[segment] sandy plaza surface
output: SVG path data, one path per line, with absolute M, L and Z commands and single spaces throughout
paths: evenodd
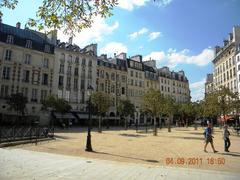
M 67 155 L 75 157 L 75 156 L 87 158 L 114 161 L 120 163 L 129 163 L 144 164 L 154 166 L 179 167 L 184 168 L 199 169 L 223 171 L 227 172 L 240 173 L 240 136 L 234 135 L 230 136 L 231 142 L 230 152 L 224 152 L 224 143 L 222 137 L 222 130 L 218 128 L 214 128 L 214 143 L 215 147 L 219 152 L 214 154 L 209 143 L 208 148 L 207 146 L 208 154 L 203 151 L 204 142 L 203 135 L 204 129 L 200 127 L 195 131 L 193 127 L 183 128 L 172 128 L 172 131 L 169 133 L 166 128 L 158 129 L 158 136 L 153 136 L 152 132 L 149 128 L 147 134 L 144 127 L 140 128 L 137 133 L 134 129 L 125 130 L 117 127 L 116 128 L 110 127 L 109 131 L 104 128 L 102 133 L 98 133 L 96 129 L 93 129 L 92 136 L 92 145 L 94 152 L 85 152 L 87 128 L 72 128 L 64 130 L 56 129 L 55 140 L 40 142 L 37 145 L 33 144 L 27 144 L 9 147 L 11 149 L 21 149 L 40 152 L 45 152 L 49 153 Z

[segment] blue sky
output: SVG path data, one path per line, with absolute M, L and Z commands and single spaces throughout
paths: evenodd
M 158 67 L 169 66 L 171 70 L 177 71 L 184 70 L 189 80 L 190 84 L 192 100 L 202 99 L 204 95 L 204 83 L 206 74 L 212 72 L 212 65 L 211 60 L 213 57 L 213 52 L 212 48 L 216 45 L 222 45 L 223 39 L 227 37 L 229 32 L 231 32 L 234 25 L 240 25 L 240 17 L 239 13 L 240 5 L 240 0 L 160 0 L 156 3 L 151 0 L 119 0 L 119 5 L 112 10 L 114 15 L 109 18 L 105 19 L 97 17 L 91 29 L 84 30 L 74 38 L 73 42 L 82 47 L 90 43 L 98 43 L 98 51 L 99 55 L 105 53 L 111 56 L 115 53 L 127 52 L 128 56 L 139 54 L 143 55 L 144 60 L 151 58 L 157 60 Z M 24 0 L 20 0 L 16 9 L 12 11 L 3 8 L 3 22 L 7 24 L 14 25 L 19 21 L 24 25 L 29 17 L 34 17 L 38 6 L 41 1 Z M 58 36 L 62 41 L 67 41 L 68 37 L 59 31 Z

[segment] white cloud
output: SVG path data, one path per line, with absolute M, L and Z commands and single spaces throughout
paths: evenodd
M 146 28 L 144 27 L 139 30 L 139 31 L 131 33 L 132 34 L 129 34 L 130 39 L 134 39 L 138 37 L 140 35 L 147 33 L 149 30 Z
M 168 51 L 167 58 L 169 62 L 168 61 L 168 65 L 171 67 L 174 67 L 179 64 L 181 63 L 190 64 L 195 64 L 199 66 L 204 66 L 208 64 L 213 59 L 214 55 L 214 53 L 212 49 L 211 49 L 205 48 L 207 49 L 203 49 L 202 52 L 196 55 L 190 56 L 189 53 L 190 52 L 188 49 L 184 49 L 184 50 L 178 52 L 174 49 L 169 49 Z
M 73 42 L 81 47 L 85 46 L 88 44 L 92 43 L 96 43 L 102 41 L 104 36 L 111 34 L 111 33 L 119 27 L 119 23 L 116 21 L 114 24 L 110 25 L 106 23 L 104 18 L 98 17 L 97 16 L 94 20 L 94 21 L 91 28 L 83 29 L 80 33 L 76 33 L 76 35 L 77 36 L 73 37 Z M 63 41 L 67 42 L 69 37 L 70 36 L 64 35 L 62 31 L 59 31 L 58 34 L 58 38 L 62 41 Z
M 100 50 L 100 54 L 107 54 L 109 58 L 110 57 L 113 57 L 114 55 L 114 53 L 119 54 L 123 52 L 127 53 L 127 48 L 124 44 L 117 42 L 111 42 L 107 44 L 102 48 Z
M 151 41 L 157 38 L 161 35 L 161 32 L 153 32 L 149 34 L 149 39 L 147 40 Z
M 160 0 L 156 1 L 156 4 L 160 7 L 165 7 L 171 3 L 173 1 L 171 0 Z
M 144 60 L 149 60 L 150 58 L 156 60 L 158 65 L 161 63 L 163 63 L 171 68 L 173 68 L 177 66 L 179 64 L 193 64 L 199 66 L 204 66 L 210 63 L 214 56 L 214 53 L 212 49 L 208 49 L 208 48 L 202 50 L 202 52 L 196 55 L 189 55 L 190 51 L 189 49 L 184 49 L 180 51 L 176 51 L 178 50 L 171 48 L 166 52 L 162 51 L 152 52 L 144 57 Z
M 118 0 L 119 5 L 118 3 L 118 5 L 119 7 L 130 11 L 134 9 L 134 7 L 138 7 L 143 6 L 150 0 Z
M 204 98 L 205 88 L 205 78 L 204 78 L 201 80 L 190 84 L 190 85 L 192 100 L 193 101 L 202 100 Z
M 152 59 L 152 60 L 156 60 L 156 62 L 157 66 L 161 66 L 159 65 L 164 61 L 165 57 L 165 53 L 162 51 L 157 51 L 159 52 L 155 51 L 157 52 L 152 52 L 148 55 L 144 56 L 143 59 L 145 61 Z

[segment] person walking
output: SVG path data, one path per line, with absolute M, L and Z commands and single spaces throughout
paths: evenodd
M 229 126 L 225 125 L 223 131 L 223 136 L 224 142 L 225 152 L 229 152 L 229 148 L 231 144 L 229 137 L 230 136 L 230 132 L 228 131 L 228 127 Z
M 206 128 L 204 132 L 205 140 L 204 152 L 207 152 L 206 148 L 207 148 L 208 143 L 210 142 L 212 148 L 214 153 L 218 152 L 219 151 L 215 150 L 213 142 L 213 138 L 214 138 L 212 135 L 212 124 L 210 123 L 208 123 L 208 127 Z

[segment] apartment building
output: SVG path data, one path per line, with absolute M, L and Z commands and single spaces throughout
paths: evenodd
M 174 98 L 174 100 L 178 103 L 185 103 L 190 102 L 191 99 L 189 87 L 189 83 L 187 78 L 185 75 L 184 71 L 174 72 L 175 71 L 170 71 L 168 67 L 162 67 L 164 68 L 160 68 L 156 71 L 158 72 L 159 84 L 159 88 L 161 93 L 166 96 L 170 96 Z
M 81 111 L 85 111 L 86 109 L 88 99 L 87 90 L 88 86 L 91 85 L 95 91 L 96 89 L 96 83 L 97 61 L 97 44 L 92 44 L 87 46 L 82 49 L 78 46 L 72 44 L 72 38 L 70 38 L 68 43 L 62 42 L 58 42 L 55 49 L 54 77 L 54 92 L 58 98 L 62 98 L 69 102 L 73 110 Z
M 207 74 L 205 86 L 205 96 L 210 93 L 213 92 L 214 92 L 213 76 L 213 75 L 211 72 L 211 74 Z
M 222 47 L 218 46 L 215 47 L 215 55 L 213 61 L 212 60 L 214 67 L 213 78 L 214 88 L 217 89 L 221 86 L 223 86 L 227 87 L 233 92 L 237 92 L 237 80 L 236 71 L 237 73 L 236 67 L 236 63 L 235 56 L 237 52 L 238 46 L 239 48 L 240 38 L 240 27 L 238 26 L 234 26 L 232 32 L 230 33 L 229 34 L 228 38 L 223 41 L 223 45 Z
M 45 99 L 49 95 L 53 93 L 53 82 L 54 52 L 54 44 L 46 35 L 32 30 L 26 29 L 21 29 L 21 24 L 17 22 L 16 27 L 0 23 L 0 111 L 4 112 L 8 110 L 5 100 L 6 96 L 16 93 L 23 93 L 23 95 L 27 97 L 28 100 L 26 113 L 31 114 L 36 114 L 40 111 L 41 107 L 41 100 Z
M 116 58 L 112 59 L 112 58 L 107 59 L 107 55 L 101 55 L 98 59 L 97 73 L 96 78 L 96 90 L 100 92 L 103 92 L 109 95 L 112 100 L 112 103 L 108 113 L 107 114 L 108 117 L 114 120 L 117 120 L 117 108 L 120 100 L 122 99 L 126 99 L 127 95 L 127 64 L 124 60 Z

